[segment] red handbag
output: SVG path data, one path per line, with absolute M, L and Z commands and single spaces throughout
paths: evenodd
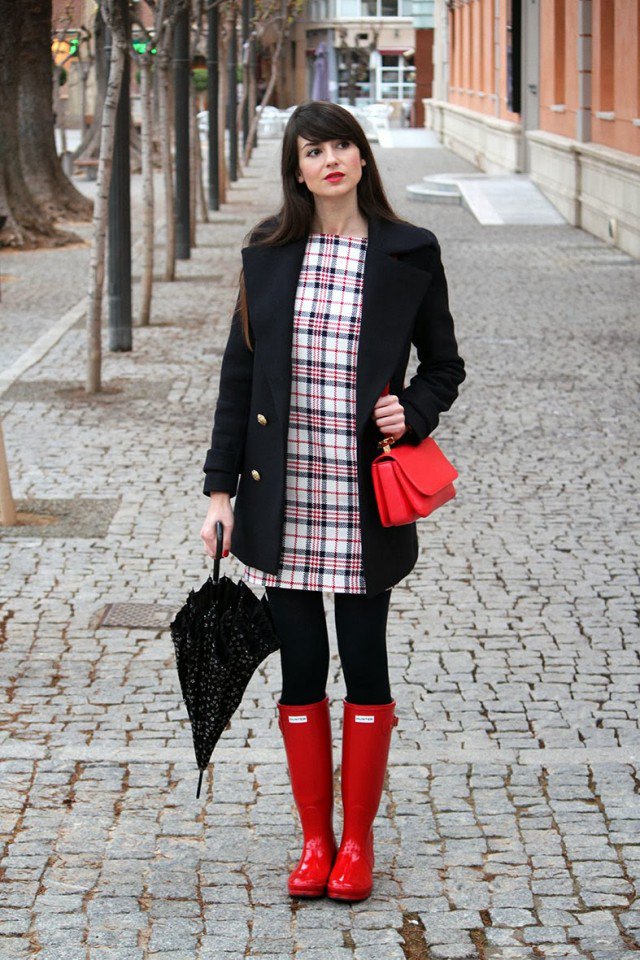
M 458 473 L 432 437 L 427 437 L 418 445 L 402 445 L 391 451 L 391 445 L 396 441 L 391 437 L 386 437 L 377 443 L 384 450 L 372 462 L 372 479 L 382 525 L 386 527 L 406 524 L 427 516 L 455 496 L 453 481 L 458 477 Z M 388 384 L 382 394 L 390 392 Z

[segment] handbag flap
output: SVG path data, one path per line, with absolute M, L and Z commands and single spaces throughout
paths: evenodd
M 458 472 L 444 454 L 433 438 L 427 437 L 418 445 L 404 445 L 391 449 L 388 455 L 384 452 L 375 459 L 374 463 L 386 460 L 393 460 L 406 478 L 417 490 L 428 496 L 434 495 L 458 477 Z

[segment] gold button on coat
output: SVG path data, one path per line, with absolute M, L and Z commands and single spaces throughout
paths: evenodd
M 267 422 L 267 418 L 262 414 L 258 412 L 257 417 L 258 422 L 262 425 L 266 425 L 268 421 Z
M 258 470 L 254 469 L 251 472 L 252 477 L 256 480 L 260 480 L 260 474 Z

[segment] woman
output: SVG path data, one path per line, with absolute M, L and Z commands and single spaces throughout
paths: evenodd
M 287 883 L 291 895 L 361 901 L 370 895 L 373 883 L 373 824 L 381 798 L 392 729 L 397 722 L 390 690 L 386 645 L 386 625 L 392 587 L 414 567 L 418 552 L 416 524 L 382 527 L 371 480 L 371 463 L 384 436 L 402 443 L 418 443 L 436 428 L 440 413 L 450 408 L 465 377 L 464 362 L 458 353 L 438 242 L 432 232 L 397 218 L 388 203 L 368 140 L 352 113 L 328 101 L 306 101 L 292 113 L 284 134 L 281 165 L 283 200 L 280 211 L 257 226 L 244 250 L 239 295 L 223 360 L 211 442 L 204 467 L 210 506 L 200 534 L 210 557 L 215 555 L 215 521 L 224 524 L 223 557 L 231 550 L 245 565 L 243 577 L 248 583 L 264 585 L 281 645 L 282 693 L 277 705 L 292 788 L 304 835 L 303 852 Z M 339 850 L 333 830 L 333 763 L 327 680 L 330 656 L 322 591 L 334 591 L 338 649 L 345 681 L 341 777 L 344 822 Z M 416 345 L 420 366 L 405 389 L 404 377 L 412 342 Z

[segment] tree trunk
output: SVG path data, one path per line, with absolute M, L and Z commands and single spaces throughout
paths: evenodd
M 197 93 L 194 89 L 194 125 L 195 129 L 194 136 L 195 151 L 194 174 L 195 180 L 198 210 L 201 222 L 208 223 L 209 221 L 204 179 L 204 165 L 202 155 L 202 145 L 197 121 L 198 105 L 198 98 Z
M 64 173 L 56 149 L 54 132 L 52 67 L 51 60 L 52 0 L 32 0 L 24 6 L 24 20 L 20 48 L 21 68 L 19 90 L 20 152 L 23 172 L 32 196 L 52 218 L 90 220 L 93 204 L 76 189 Z M 62 109 L 61 96 L 57 101 Z M 64 117 L 60 117 L 61 124 L 64 125 Z
M 58 127 L 60 134 L 61 153 L 67 153 L 66 126 L 66 106 L 63 101 L 61 93 L 61 85 L 62 71 L 60 67 L 54 65 L 53 69 L 52 92 L 54 104 L 54 125 Z M 21 90 L 21 100 L 22 98 L 22 88 Z
M 159 81 L 159 103 L 161 138 L 162 163 L 165 198 L 165 231 L 166 235 L 165 254 L 165 267 L 164 280 L 169 281 L 175 280 L 176 244 L 176 233 L 173 179 L 173 168 L 171 146 L 171 122 L 169 102 L 170 98 L 170 57 L 166 52 L 159 55 L 158 69 L 160 74 Z M 167 37 L 167 43 L 170 50 L 171 38 Z
M 102 115 L 102 129 L 100 139 L 100 150 L 93 221 L 93 232 L 91 253 L 89 301 L 87 324 L 88 343 L 87 392 L 96 394 L 101 388 L 101 337 L 102 303 L 105 269 L 105 255 L 108 219 L 108 202 L 111 179 L 115 132 L 116 116 L 125 61 L 124 50 L 113 36 L 109 77 Z
M 196 156 L 199 150 L 199 141 L 196 116 L 197 108 L 197 100 L 195 86 L 190 77 L 189 100 L 190 116 L 189 127 L 190 151 L 189 172 L 190 190 L 189 194 L 190 214 L 190 246 L 196 247 L 196 192 L 198 173 Z
M 246 166 L 250 159 L 254 144 L 249 137 L 249 131 L 252 119 L 255 117 L 257 104 L 257 79 L 255 73 L 256 62 L 257 58 L 256 53 L 257 42 L 255 32 L 252 27 L 252 33 L 250 42 L 249 59 L 249 83 L 250 87 L 249 100 L 249 128 L 247 131 L 247 142 L 245 146 L 244 161 Z M 255 139 L 255 128 L 254 129 L 254 141 Z
M 97 158 L 99 154 L 102 119 L 102 112 L 107 84 L 107 77 L 105 55 L 105 30 L 104 21 L 100 10 L 97 10 L 94 20 L 93 41 L 94 45 L 96 80 L 95 86 L 96 92 L 92 123 L 83 138 L 82 142 L 74 152 L 74 159 L 84 159 Z
M 13 246 L 24 246 L 59 245 L 78 240 L 78 236 L 57 231 L 50 216 L 41 210 L 29 191 L 23 172 L 20 157 L 19 116 L 19 89 L 21 58 L 19 54 L 23 24 L 24 5 L 7 0 L 0 0 L 0 212 L 8 217 L 1 235 L 0 243 Z
M 150 324 L 150 318 L 153 282 L 154 250 L 154 204 L 153 133 L 151 90 L 151 54 L 144 54 L 140 66 L 141 94 L 142 177 L 143 193 L 143 262 L 141 292 L 140 325 L 144 326 Z
M 276 48 L 272 55 L 270 77 L 261 102 L 258 111 L 253 114 L 250 125 L 244 153 L 244 162 L 247 163 L 251 152 L 255 135 L 259 122 L 264 107 L 269 104 L 276 82 L 281 64 L 281 52 L 286 31 L 286 17 L 283 15 L 282 26 L 278 38 Z
M 12 526 L 17 523 L 17 513 L 12 493 L 2 425 L 2 420 L 0 417 L 0 523 L 3 525 Z
M 219 122 L 218 126 L 219 136 L 219 200 L 220 204 L 226 203 L 228 182 L 226 155 L 226 137 L 228 94 L 228 61 L 229 39 L 229 19 L 228 14 L 224 29 L 219 38 L 219 86 L 218 109 Z
M 87 107 L 87 84 L 89 73 L 90 64 L 80 60 L 78 74 L 81 91 L 81 137 L 83 141 L 89 128 L 86 121 Z

